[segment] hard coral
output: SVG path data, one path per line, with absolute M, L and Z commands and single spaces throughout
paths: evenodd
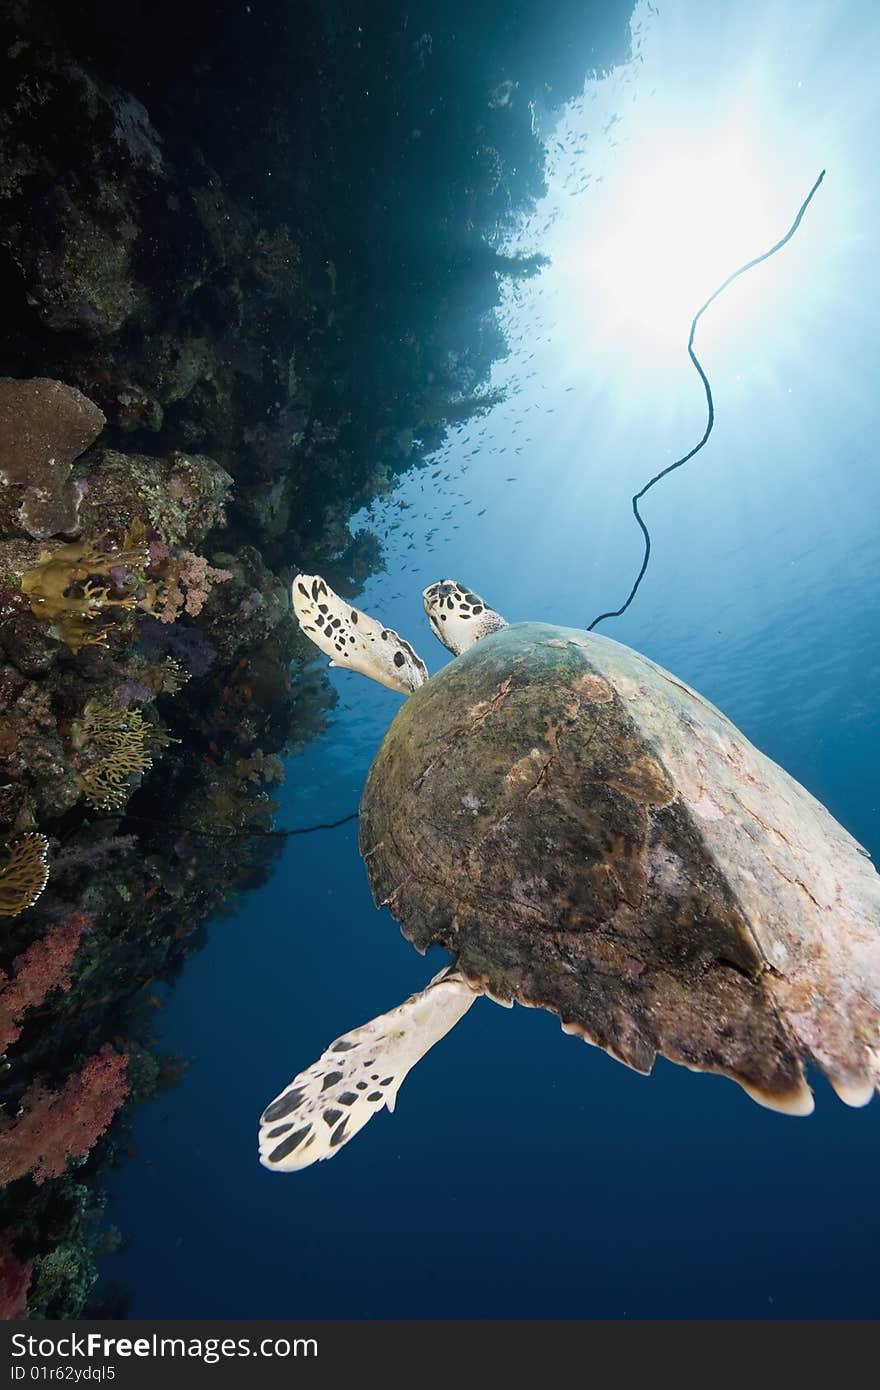
M 16 840 L 9 848 L 7 862 L 0 870 L 0 917 L 15 917 L 34 904 L 43 892 L 49 877 L 47 857 L 48 842 L 45 836 L 37 833 L 29 833 Z
M 40 378 L 25 380 L 0 378 L 0 483 L 22 489 L 16 519 L 22 530 L 37 540 L 76 529 L 80 495 L 69 476 L 73 461 L 97 438 L 106 423 L 102 411 L 77 389 L 55 380 Z
M 144 570 L 149 564 L 149 548 L 133 528 L 121 549 L 115 552 L 102 551 L 93 542 L 77 541 L 42 553 L 36 565 L 22 576 L 21 588 L 28 597 L 33 613 L 51 623 L 56 634 L 75 652 L 88 645 L 107 645 L 110 628 L 121 612 L 136 609 L 151 610 L 158 598 L 158 586 L 144 577 Z M 97 618 L 106 616 L 107 623 L 95 626 Z
M 133 788 L 131 779 L 149 770 L 152 765 L 152 756 L 147 746 L 153 731 L 138 709 L 114 708 L 91 701 L 85 708 L 82 718 L 74 727 L 74 743 L 82 752 L 83 765 L 78 773 L 77 780 L 88 802 L 97 809 L 114 810 L 125 804 Z

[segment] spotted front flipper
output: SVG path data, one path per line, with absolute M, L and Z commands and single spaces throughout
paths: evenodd
M 294 1171 L 331 1157 L 385 1106 L 393 1112 L 398 1088 L 413 1065 L 456 1024 L 479 995 L 449 967 L 423 990 L 393 1010 L 344 1035 L 331 1045 L 314 1065 L 299 1074 L 266 1109 L 261 1118 L 259 1145 L 261 1164 L 273 1170 Z
M 294 579 L 292 587 L 293 606 L 302 629 L 317 646 L 331 658 L 331 665 L 345 667 L 359 672 L 392 689 L 410 694 L 428 679 L 427 668 L 409 644 L 396 633 L 341 599 L 321 577 L 300 574 Z
M 439 640 L 455 655 L 461 654 L 483 638 L 508 625 L 505 619 L 486 605 L 481 597 L 456 581 L 446 579 L 431 585 L 423 591 L 423 603 L 432 630 Z

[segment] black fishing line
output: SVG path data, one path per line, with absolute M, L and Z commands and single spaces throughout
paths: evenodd
M 359 818 L 359 812 L 356 811 L 332 822 L 314 824 L 309 826 L 283 829 L 257 829 L 241 831 L 190 831 L 189 833 L 212 835 L 219 837 L 228 836 L 242 837 L 251 835 L 284 838 L 288 838 L 313 833 L 318 831 L 335 829 Z
M 255 828 L 240 830 L 186 828 L 181 834 L 218 838 L 234 838 L 267 837 L 288 838 L 338 828 L 359 818 L 359 812 L 355 811 L 335 821 L 294 828 L 278 829 Z M 167 821 L 149 817 L 120 813 L 122 820 L 146 825 L 167 827 Z M 100 816 L 93 819 L 105 819 Z M 112 819 L 120 819 L 116 815 Z
M 705 391 L 708 415 L 706 428 L 701 439 L 688 453 L 656 474 L 631 499 L 632 510 L 644 537 L 644 553 L 641 567 L 627 599 L 620 608 L 600 614 L 592 621 L 587 630 L 591 631 L 602 621 L 622 615 L 632 603 L 648 567 L 651 551 L 651 536 L 639 510 L 638 503 L 659 481 L 689 461 L 704 447 L 713 429 L 715 416 L 713 396 L 708 378 L 694 350 L 694 339 L 698 322 L 709 307 L 735 280 L 779 251 L 795 234 L 807 208 L 825 176 L 823 169 L 800 208 L 788 232 L 767 251 L 743 265 L 731 274 L 704 303 L 692 320 L 688 341 L 688 354 L 701 379 Z

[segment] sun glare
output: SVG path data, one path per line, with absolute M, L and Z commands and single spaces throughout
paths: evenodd
M 606 228 L 581 268 L 612 318 L 637 330 L 640 338 L 664 341 L 672 334 L 680 342 L 683 320 L 689 319 L 733 269 L 767 248 L 767 218 L 758 173 L 743 146 L 730 145 L 704 152 L 659 150 L 644 153 L 639 168 L 630 170 L 626 196 L 618 206 L 616 220 Z

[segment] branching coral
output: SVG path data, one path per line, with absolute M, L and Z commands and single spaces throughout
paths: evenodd
M 77 780 L 87 800 L 97 809 L 114 810 L 125 804 L 132 790 L 132 778 L 149 770 L 152 765 L 152 757 L 148 747 L 152 731 L 138 709 L 117 709 L 91 701 L 85 708 L 82 718 L 73 728 L 74 744 L 83 754 L 83 764 L 78 771 Z
M 49 877 L 47 857 L 48 842 L 45 836 L 37 833 L 29 833 L 16 840 L 9 848 L 7 862 L 0 870 L 0 917 L 14 917 L 33 905 L 41 895 Z
M 75 652 L 85 645 L 107 645 L 109 630 L 115 619 L 114 611 L 152 610 L 159 598 L 160 588 L 156 581 L 146 579 L 144 572 L 150 562 L 149 549 L 142 535 L 133 529 L 126 538 L 124 547 L 116 552 L 101 551 L 92 542 L 80 541 L 42 552 L 36 565 L 22 576 L 21 585 L 35 614 L 51 623 L 57 635 Z
M 38 1082 L 30 1086 L 24 1096 L 18 1118 L 0 1132 L 0 1184 L 4 1185 L 30 1173 L 37 1184 L 64 1173 L 70 1158 L 87 1154 L 107 1127 L 130 1090 L 126 1077 L 127 1056 L 105 1045 L 85 1066 L 81 1072 L 70 1077 L 60 1093 L 49 1092 Z

